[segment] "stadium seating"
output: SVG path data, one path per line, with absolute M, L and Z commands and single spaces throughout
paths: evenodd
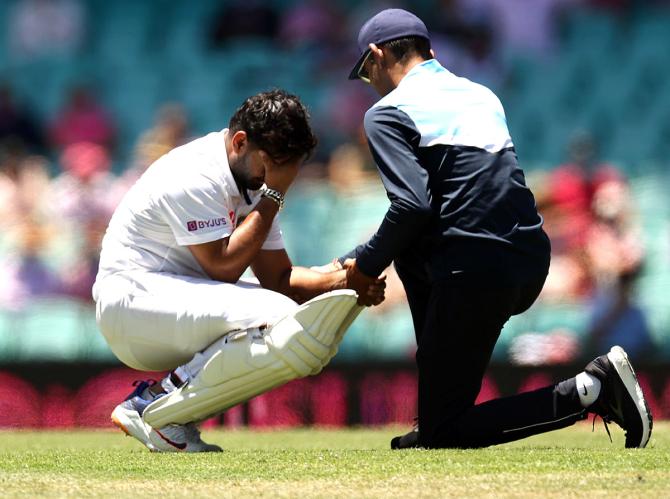
M 0 316 L 0 362 L 38 361 L 57 362 L 72 362 L 113 361 L 114 357 L 104 341 L 95 324 L 95 314 L 92 306 L 68 299 L 55 298 L 34 300 L 21 310 L 1 311 Z
M 38 427 L 41 425 L 40 405 L 40 398 L 39 393 L 36 388 L 23 379 L 8 372 L 0 371 L 0 428 L 15 428 Z
M 603 158 L 617 164 L 631 177 L 635 201 L 639 207 L 647 258 L 636 295 L 648 316 L 662 353 L 670 356 L 670 317 L 666 295 L 670 285 L 668 175 L 664 172 L 670 156 L 670 66 L 667 62 L 667 48 L 670 44 L 670 15 L 667 9 L 640 8 L 626 19 L 600 9 L 570 9 L 564 16 L 557 52 L 543 62 L 517 54 L 505 56 L 511 78 L 499 91 L 522 165 L 528 170 L 549 168 L 565 160 L 567 143 L 576 129 L 592 130 L 600 142 Z M 231 112 L 251 93 L 279 85 L 302 96 L 316 114 L 326 105 L 332 83 L 318 78 L 313 59 L 262 40 L 243 40 L 215 50 L 207 45 L 208 20 L 221 3 L 215 0 L 146 0 L 84 0 L 88 18 L 87 41 L 79 52 L 24 62 L 11 55 L 6 36 L 0 37 L 0 78 L 8 81 L 42 121 L 51 122 L 73 82 L 91 82 L 121 128 L 115 167 L 118 172 L 127 165 L 138 136 L 151 125 L 157 107 L 166 101 L 182 101 L 191 116 L 194 135 L 223 128 Z M 389 203 L 383 192 L 341 199 L 325 185 L 294 190 L 281 218 L 287 246 L 296 263 L 317 266 L 351 248 L 373 231 Z M 20 312 L 0 311 L 0 359 L 114 360 L 100 335 L 96 331 L 92 311 L 66 301 L 35 304 Z M 343 358 L 407 359 L 413 343 L 409 313 L 401 308 L 382 321 L 366 313 L 355 323 L 342 346 Z M 583 336 L 586 320 L 578 305 L 554 307 L 538 305 L 525 315 L 509 321 L 494 355 L 503 359 L 513 339 L 526 331 L 546 332 L 562 324 Z M 0 25 L 6 21 L 13 2 L 0 2 Z M 294 0 L 275 0 L 273 4 L 286 9 Z M 415 8 L 429 11 L 431 2 L 423 0 Z M 348 0 L 341 5 L 354 8 L 357 2 Z

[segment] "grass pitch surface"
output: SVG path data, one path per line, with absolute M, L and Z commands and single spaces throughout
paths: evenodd
M 610 443 L 605 431 L 597 424 L 594 433 L 588 423 L 514 443 L 480 450 L 389 451 L 389 439 L 403 429 L 384 429 L 259 431 L 206 431 L 203 438 L 227 449 L 221 454 L 151 454 L 132 438 L 127 438 L 117 431 L 25 432 L 0 431 L 0 497 L 74 496 L 165 497 L 390 497 L 550 497 L 670 497 L 670 423 L 657 423 L 649 446 L 643 450 L 623 449 L 623 433 L 617 427 L 612 429 L 614 444 Z

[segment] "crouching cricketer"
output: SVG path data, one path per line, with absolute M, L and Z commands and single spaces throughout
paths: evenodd
M 293 379 L 318 373 L 333 356 L 344 333 L 364 305 L 376 305 L 384 299 L 384 279 L 359 279 L 347 270 L 324 273 L 293 266 L 285 250 L 276 215 L 284 203 L 284 197 L 300 166 L 316 146 L 306 110 L 298 98 L 279 89 L 249 97 L 230 119 L 229 127 L 175 149 L 156 161 L 127 193 L 112 217 L 103 241 L 99 270 L 93 290 L 98 325 L 113 352 L 125 364 L 140 371 L 168 370 L 170 374 L 158 383 L 142 382 L 112 413 L 112 422 L 154 452 L 220 451 L 220 447 L 202 442 L 196 423 Z M 250 266 L 261 286 L 240 278 Z

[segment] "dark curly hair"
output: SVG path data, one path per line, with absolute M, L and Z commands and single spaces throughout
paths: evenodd
M 310 156 L 317 144 L 317 140 L 310 126 L 308 112 L 297 96 L 288 93 L 282 90 L 275 89 L 270 91 L 257 94 L 246 99 L 242 106 L 238 108 L 230 120 L 229 126 L 230 132 L 245 131 L 251 144 L 264 151 L 277 161 L 293 160 Z

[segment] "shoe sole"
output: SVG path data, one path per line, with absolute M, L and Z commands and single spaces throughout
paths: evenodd
M 156 448 L 156 452 L 185 453 L 221 452 L 224 450 L 219 445 L 208 444 L 202 441 L 200 444 L 184 443 L 179 443 L 172 440 L 156 429 L 152 429 L 149 435 L 149 437 Z
M 117 406 L 112 413 L 111 417 L 112 423 L 123 431 L 127 435 L 137 439 L 145 445 L 151 452 L 160 453 L 185 452 L 187 448 L 183 448 L 166 438 L 157 431 L 148 427 L 139 414 L 135 411 L 130 411 L 125 409 L 121 406 Z
M 118 405 L 111 414 L 111 419 L 112 423 L 123 431 L 127 435 L 135 438 L 147 447 L 150 451 L 155 452 L 158 450 L 151 441 L 146 425 L 136 411 L 129 411 Z
M 632 366 L 629 361 L 626 352 L 620 347 L 614 346 L 607 355 L 607 357 L 625 387 L 637 410 L 642 424 L 642 431 L 640 443 L 637 447 L 644 448 L 647 444 L 650 438 L 653 424 L 652 416 Z

